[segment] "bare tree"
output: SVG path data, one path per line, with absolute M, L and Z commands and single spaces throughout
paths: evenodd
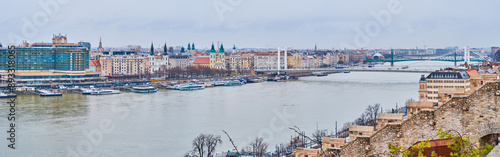
M 193 149 L 192 151 L 187 153 L 185 156 L 189 156 L 208 157 L 212 157 L 215 151 L 216 146 L 218 146 L 222 143 L 221 136 L 217 136 L 210 134 L 204 135 L 206 134 L 200 134 L 200 135 L 196 137 L 193 141 Z
M 375 121 L 372 123 L 375 124 L 374 122 L 376 122 L 378 114 L 379 113 L 381 112 L 381 108 L 379 103 L 376 103 L 376 104 L 368 106 L 366 109 L 365 113 L 367 113 L 370 119 L 370 120 Z
M 222 144 L 221 136 L 220 135 L 216 136 L 211 134 L 207 135 L 205 135 L 205 141 L 207 149 L 207 155 L 208 157 L 212 157 L 214 152 L 215 152 L 215 147 L 221 144 Z
M 319 144 L 321 148 L 322 146 L 322 138 L 327 136 L 327 131 L 326 129 L 324 130 L 316 130 L 312 135 L 313 138 L 317 141 L 318 141 L 318 146 Z
M 264 139 L 261 137 L 255 137 L 255 139 L 250 143 L 250 147 L 254 148 L 253 149 L 253 155 L 257 157 L 264 157 L 268 147 L 268 143 L 264 142 Z
M 198 155 L 199 157 L 203 157 L 204 156 L 206 143 L 205 139 L 206 139 L 204 134 L 201 134 L 194 139 L 192 145 L 193 143 L 193 151 L 198 153 Z

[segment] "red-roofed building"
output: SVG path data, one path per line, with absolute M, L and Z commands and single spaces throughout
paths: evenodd
M 93 60 L 89 61 L 89 71 L 96 72 L 101 72 L 101 65 L 99 61 L 100 60 Z
M 210 57 L 206 56 L 200 56 L 196 57 L 196 58 L 193 63 L 194 66 L 197 66 L 210 67 Z

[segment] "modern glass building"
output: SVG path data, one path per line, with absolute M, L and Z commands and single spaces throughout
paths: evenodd
M 16 59 L 15 68 L 17 70 L 52 70 L 75 71 L 83 71 L 89 68 L 89 51 L 87 47 L 83 47 L 77 44 L 65 43 L 36 43 L 28 47 L 26 43 L 23 47 L 19 47 L 15 49 L 15 61 Z M 8 63 L 9 49 L 0 49 L 0 70 L 4 70 L 8 69 Z

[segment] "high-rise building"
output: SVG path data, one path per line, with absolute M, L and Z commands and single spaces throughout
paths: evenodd
M 495 55 L 495 54 L 499 49 L 500 51 L 500 47 L 491 47 L 491 54 L 494 55 Z
M 52 43 L 34 43 L 33 45 L 29 45 L 29 43 L 23 43 L 23 46 L 15 48 L 15 57 L 16 61 L 15 68 L 17 70 L 51 70 L 74 71 L 83 71 L 89 68 L 89 50 L 85 47 L 78 44 L 71 43 L 67 43 L 67 39 L 66 36 L 58 35 L 54 35 Z M 9 49 L 0 49 L 0 56 L 9 56 Z M 8 69 L 8 64 L 0 64 L 0 69 Z M 7 63 L 8 59 L 7 57 L 1 57 L 0 62 Z
M 88 42 L 78 42 L 79 45 L 83 47 L 87 47 L 90 52 L 91 49 L 91 44 Z

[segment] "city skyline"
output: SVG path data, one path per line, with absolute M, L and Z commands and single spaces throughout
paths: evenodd
M 95 48 L 102 36 L 104 47 L 122 47 L 128 45 L 138 45 L 148 48 L 152 40 L 155 47 L 166 42 L 168 46 L 187 46 L 187 43 L 194 43 L 201 49 L 210 47 L 211 42 L 221 41 L 227 46 L 235 44 L 239 48 L 257 48 L 292 47 L 298 49 L 312 49 L 316 43 L 319 49 L 363 48 L 367 49 L 382 48 L 420 48 L 427 47 L 438 48 L 452 46 L 490 47 L 500 45 L 496 38 L 500 33 L 494 29 L 500 22 L 493 17 L 499 12 L 495 8 L 500 2 L 490 1 L 482 4 L 466 1 L 402 1 L 392 0 L 377 2 L 352 1 L 339 3 L 323 0 L 304 3 L 297 1 L 275 1 L 271 3 L 264 1 L 252 1 L 230 0 L 165 2 L 161 1 L 146 1 L 139 3 L 120 1 L 119 7 L 114 7 L 117 1 L 66 1 L 49 0 L 26 4 L 15 1 L 6 1 L 6 11 L 15 14 L 5 15 L 0 21 L 5 24 L 0 32 L 0 43 L 6 46 L 12 44 L 19 45 L 23 39 L 32 42 L 48 41 L 51 34 L 67 34 L 70 42 L 89 41 Z

